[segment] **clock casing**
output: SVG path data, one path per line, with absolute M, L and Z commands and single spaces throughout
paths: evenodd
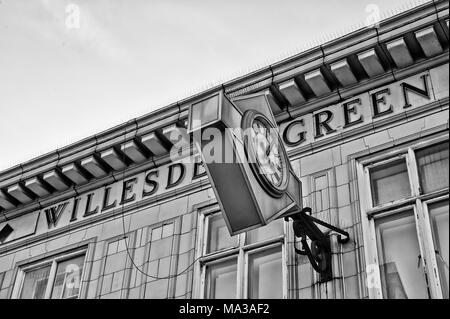
M 192 136 L 195 147 L 199 152 L 210 182 L 231 236 L 240 233 L 263 226 L 275 219 L 301 209 L 301 183 L 293 171 L 280 138 L 274 118 L 265 95 L 253 95 L 234 103 L 221 91 L 202 98 L 190 106 L 188 131 Z M 273 142 L 275 138 L 280 144 L 273 143 L 277 149 L 267 149 L 267 156 L 281 156 L 278 160 L 266 163 L 263 156 L 258 159 L 257 146 L 248 138 L 252 136 L 245 133 L 245 128 L 255 121 L 270 129 L 271 135 L 266 137 Z M 283 164 L 277 168 L 280 176 L 276 177 L 261 169 L 263 164 L 274 165 L 278 161 Z M 208 161 L 208 152 L 213 148 L 221 150 L 219 157 L 215 156 L 214 161 Z M 221 136 L 211 139 L 207 133 L 211 127 Z

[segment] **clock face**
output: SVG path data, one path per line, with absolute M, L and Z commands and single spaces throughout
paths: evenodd
M 287 187 L 288 169 L 288 159 L 282 142 L 276 129 L 265 116 L 255 111 L 251 110 L 245 113 L 242 121 L 242 125 L 244 130 L 244 145 L 248 160 L 251 167 L 258 180 L 270 195 L 277 197 L 281 196 Z

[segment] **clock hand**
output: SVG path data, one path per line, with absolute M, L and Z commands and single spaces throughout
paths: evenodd
M 266 156 L 270 156 L 269 155 L 271 152 L 271 147 L 269 142 L 268 145 L 266 149 Z

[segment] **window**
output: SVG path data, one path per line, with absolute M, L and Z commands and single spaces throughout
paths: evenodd
M 208 238 L 206 251 L 209 253 L 216 252 L 225 249 L 235 247 L 238 245 L 238 236 L 230 236 L 226 225 L 224 220 L 221 214 L 214 214 L 216 215 L 209 217 Z
M 202 234 L 200 241 L 202 256 L 200 263 L 200 281 L 197 296 L 201 298 L 212 299 L 226 298 L 230 299 L 243 298 L 286 298 L 287 292 L 286 264 L 284 254 L 284 223 L 282 219 L 276 220 L 267 225 L 236 236 L 230 236 L 224 220 L 221 213 L 216 212 L 208 215 L 202 215 Z
M 403 213 L 390 216 L 376 221 L 378 254 L 380 266 L 381 281 L 383 285 L 383 295 L 390 299 L 419 298 L 427 298 L 426 282 L 420 267 L 417 267 L 420 252 L 419 243 L 416 234 L 415 220 L 413 212 L 408 211 Z
M 364 186 L 360 190 L 365 226 L 366 260 L 376 260 L 380 287 L 370 287 L 369 293 L 372 297 L 393 298 L 449 298 L 449 275 L 448 271 L 449 255 L 449 219 L 448 193 L 449 187 L 448 168 L 449 162 L 448 143 L 421 142 L 420 146 L 413 146 L 398 150 L 389 157 L 381 157 L 362 160 L 359 166 L 360 183 Z
M 283 296 L 283 289 L 282 285 L 283 281 L 282 272 L 282 252 L 279 246 L 270 249 L 266 249 L 258 252 L 252 253 L 248 255 L 248 297 L 254 299 L 281 299 Z
M 437 257 L 437 262 L 439 269 L 440 278 L 444 296 L 445 298 L 449 298 L 449 224 L 449 209 L 448 202 L 438 202 L 428 206 L 428 209 L 432 226 L 433 243 Z
M 77 298 L 79 293 L 80 288 L 81 274 L 83 268 L 84 256 L 80 256 L 75 258 L 68 260 L 63 261 L 57 264 L 55 280 L 53 286 L 51 297 L 53 299 L 68 299 Z
M 449 183 L 449 151 L 448 144 L 440 144 L 417 151 L 417 159 L 420 181 L 420 185 L 423 192 L 427 193 L 448 187 Z
M 80 293 L 81 287 L 85 256 L 85 251 L 63 255 L 24 267 L 18 272 L 18 281 L 20 288 L 20 293 L 18 297 L 24 299 L 71 299 L 78 298 Z
M 237 296 L 236 292 L 237 276 L 237 258 L 232 258 L 220 262 L 212 263 L 206 266 L 206 294 L 207 298 L 214 299 L 235 299 Z
M 370 169 L 370 177 L 372 193 L 373 203 L 375 206 L 389 202 L 407 197 L 411 195 L 406 162 L 404 158 L 402 159 L 388 162 L 382 165 L 378 165 Z

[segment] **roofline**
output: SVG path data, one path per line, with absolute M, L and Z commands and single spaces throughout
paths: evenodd
M 235 91 L 239 88 L 244 87 L 263 74 L 269 73 L 273 75 L 286 71 L 286 67 L 291 64 L 298 65 L 301 60 L 307 61 L 309 57 L 319 53 L 324 52 L 322 58 L 326 58 L 327 52 L 329 54 L 333 53 L 333 48 L 347 42 L 354 42 L 361 38 L 368 35 L 373 36 L 374 28 L 363 27 L 346 34 L 338 37 L 296 54 L 220 84 L 214 85 L 207 89 L 138 117 L 134 118 L 110 128 L 67 145 L 8 168 L 0 171 L 0 181 L 11 178 L 15 175 L 20 174 L 28 170 L 48 163 L 54 161 L 55 157 L 59 159 L 59 154 L 72 150 L 72 153 L 83 150 L 100 139 L 104 140 L 122 134 L 135 126 L 140 127 L 157 123 L 161 119 L 178 114 L 178 117 L 187 116 L 187 111 L 189 104 L 200 98 L 218 90 L 224 89 L 227 93 Z M 388 17 L 381 21 L 378 30 L 378 34 L 380 35 L 403 24 L 407 24 L 420 16 L 424 14 L 424 9 L 448 8 L 448 0 L 433 0 L 421 4 L 405 11 L 398 10 L 393 12 L 388 12 Z M 410 6 L 424 1 L 411 1 Z M 407 18 L 407 22 L 402 20 Z
M 273 84 L 293 79 L 300 74 L 321 68 L 328 64 L 347 59 L 349 55 L 360 53 L 381 43 L 402 37 L 407 33 L 438 24 L 441 29 L 446 22 L 445 38 L 448 43 L 448 0 L 436 0 L 427 2 L 382 20 L 377 28 L 364 27 L 301 52 L 223 83 L 215 84 L 202 91 L 141 116 L 122 123 L 53 151 L 16 165 L 0 172 L 0 200 L 2 195 L 2 188 L 18 183 L 70 163 L 76 162 L 85 157 L 106 149 L 113 148 L 120 144 L 142 135 L 157 131 L 187 118 L 189 105 L 194 102 L 220 90 L 233 97 L 266 89 Z M 383 85 L 412 74 L 420 69 L 432 67 L 448 62 L 448 45 L 443 53 L 433 58 L 418 61 L 417 63 L 403 69 L 389 70 L 379 76 L 371 77 L 348 87 L 337 88 L 327 95 L 309 100 L 304 104 L 292 108 L 288 105 L 276 118 L 280 122 L 292 118 L 291 115 L 299 116 L 304 113 L 339 101 L 373 87 Z M 59 194 L 52 194 L 46 199 L 21 206 L 7 212 L 13 214 L 24 212 L 61 197 L 68 196 L 77 190 L 78 185 Z M 167 154 L 149 159 L 149 163 L 139 164 L 126 169 L 130 174 L 149 166 L 157 166 L 170 160 Z M 88 182 L 90 188 L 113 179 L 114 173 L 102 179 Z M 81 186 L 80 190 L 86 189 L 86 186 Z M 13 200 L 6 195 L 6 200 Z

